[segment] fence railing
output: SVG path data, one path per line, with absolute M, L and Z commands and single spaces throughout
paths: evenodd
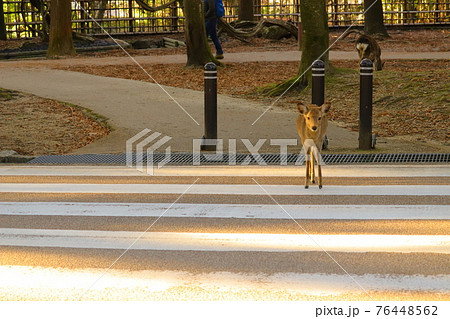
M 120 35 L 129 34 L 141 34 L 172 33 L 182 31 L 184 20 L 182 8 L 177 3 L 168 8 L 155 12 L 149 12 L 142 10 L 134 0 L 84 0 L 77 3 L 73 2 L 73 26 L 75 30 L 82 33 L 95 35 L 104 33 L 103 29 L 112 34 Z M 384 20 L 386 25 L 441 25 L 450 24 L 450 0 L 383 0 Z M 31 5 L 28 0 L 3 0 L 7 33 L 9 38 L 28 38 L 35 37 L 39 34 L 27 27 L 24 21 L 35 29 L 40 31 L 42 17 Z M 254 12 L 256 19 L 271 18 L 289 20 L 295 23 L 299 21 L 300 0 L 254 0 Z M 347 26 L 360 19 L 356 24 L 360 25 L 364 23 L 360 16 L 363 11 L 363 0 L 328 0 L 327 8 L 329 16 L 329 24 L 330 28 Z M 226 12 L 225 19 L 230 22 L 237 19 L 239 0 L 224 0 Z M 150 6 L 157 6 L 163 4 L 167 0 L 146 0 Z M 100 24 L 101 28 L 92 20 L 94 19 Z

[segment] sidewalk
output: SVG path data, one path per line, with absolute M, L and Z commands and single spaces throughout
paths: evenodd
M 159 132 L 172 137 L 170 144 L 173 152 L 192 152 L 192 139 L 203 137 L 203 92 L 176 88 L 166 87 L 167 92 L 194 118 L 192 119 L 160 88 L 155 84 L 129 80 L 102 77 L 73 72 L 43 69 L 2 69 L 0 76 L 0 87 L 21 91 L 56 100 L 70 103 L 90 109 L 110 119 L 110 123 L 115 129 L 110 135 L 76 151 L 75 154 L 92 153 L 118 153 L 126 151 L 126 140 L 146 128 Z M 226 96 L 218 96 L 218 137 L 225 139 L 225 145 L 232 138 L 248 138 L 254 144 L 261 138 L 297 138 L 295 122 L 296 112 L 267 112 L 255 125 L 251 125 L 269 106 Z M 343 129 L 341 133 L 349 144 L 357 137 Z M 237 143 L 237 151 L 246 151 L 245 146 L 241 143 Z M 265 150 L 268 151 L 269 142 L 265 142 Z M 337 128 L 332 127 L 330 134 Z
M 108 118 L 110 123 L 115 130 L 109 135 L 93 143 L 75 151 L 74 154 L 100 153 L 120 153 L 126 150 L 126 140 L 146 128 L 159 132 L 173 138 L 166 144 L 171 146 L 172 152 L 192 152 L 192 139 L 203 137 L 203 92 L 179 88 L 165 87 L 165 89 L 176 101 L 155 84 L 123 79 L 100 77 L 81 73 L 48 69 L 45 65 L 59 63 L 67 65 L 80 64 L 125 64 L 133 63 L 129 57 L 123 58 L 81 58 L 57 60 L 0 61 L 0 87 L 29 93 L 42 97 L 70 103 L 89 109 Z M 263 152 L 279 152 L 280 146 L 270 146 L 270 139 L 286 138 L 299 140 L 295 124 L 297 116 L 296 110 L 288 111 L 269 110 L 255 125 L 251 125 L 270 105 L 227 96 L 218 96 L 218 137 L 224 140 L 224 148 L 228 149 L 228 139 L 238 139 L 236 147 L 237 152 L 247 152 L 247 148 L 240 139 L 249 139 L 254 146 L 259 139 L 268 139 L 258 151 Z M 355 150 L 358 146 L 358 134 L 338 127 L 330 123 L 327 134 L 330 140 L 330 151 L 345 152 Z M 299 61 L 299 51 L 295 52 L 257 52 L 251 54 L 253 60 L 285 60 L 291 57 Z M 162 63 L 159 61 L 177 61 L 184 64 L 185 56 L 152 56 L 136 58 L 140 63 Z M 384 152 L 399 152 L 406 142 L 400 141 L 381 144 Z M 251 57 L 243 53 L 228 54 L 225 63 L 234 60 L 245 61 Z M 434 54 L 418 54 L 424 58 L 445 55 L 445 53 Z M 350 59 L 350 52 L 341 52 L 337 56 Z M 405 57 L 406 53 L 400 52 L 401 56 Z M 351 52 L 353 60 L 356 53 Z
M 37 59 L 19 60 L 11 60 L 0 61 L 0 69 L 3 67 L 43 67 L 53 65 L 73 66 L 82 65 L 127 65 L 134 64 L 133 60 L 126 56 L 121 57 L 79 58 L 71 58 L 56 60 Z M 300 61 L 301 55 L 301 51 L 266 51 L 264 52 L 250 52 L 226 53 L 223 63 L 235 63 L 281 61 Z M 383 52 L 381 56 L 382 60 L 403 59 L 412 60 L 431 59 L 450 59 L 450 52 Z M 179 54 L 176 55 L 134 56 L 135 60 L 142 64 L 186 64 L 186 54 Z M 356 51 L 330 51 L 330 60 L 357 60 L 358 56 Z

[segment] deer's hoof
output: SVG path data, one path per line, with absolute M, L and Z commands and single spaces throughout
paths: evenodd
M 322 185 L 319 185 L 319 189 L 322 189 Z
M 310 186 L 305 186 L 305 189 L 308 189 L 309 187 Z

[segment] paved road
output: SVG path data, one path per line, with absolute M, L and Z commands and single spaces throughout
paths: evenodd
M 373 300 L 450 300 L 449 258 L 450 250 L 450 169 L 449 165 L 409 166 L 329 166 L 324 168 L 324 188 L 303 189 L 301 178 L 294 176 L 304 169 L 296 167 L 168 167 L 155 171 L 156 176 L 148 176 L 131 168 L 119 167 L 90 167 L 0 166 L 0 300 Z

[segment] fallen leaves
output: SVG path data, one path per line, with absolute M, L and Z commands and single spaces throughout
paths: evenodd
M 22 155 L 35 155 L 44 154 L 48 155 L 59 154 L 64 154 L 84 146 L 108 134 L 110 129 L 85 115 L 81 109 L 66 105 L 52 100 L 44 99 L 31 95 L 15 92 L 14 98 L 6 100 L 0 100 L 0 126 L 2 134 L 0 141 L 0 150 L 13 150 Z

